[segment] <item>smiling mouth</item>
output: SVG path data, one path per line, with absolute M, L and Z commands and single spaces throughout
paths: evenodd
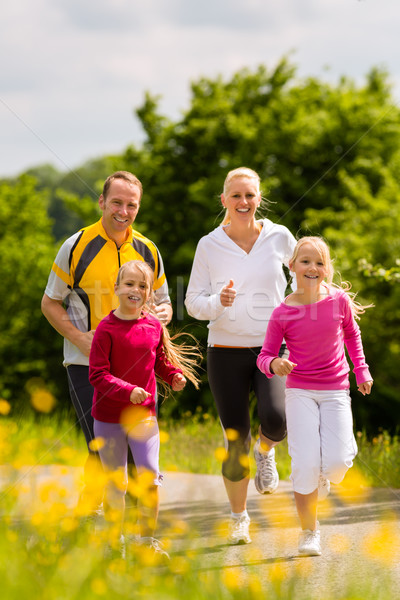
M 136 296 L 128 296 L 128 299 L 132 301 L 140 301 L 141 299 L 140 297 Z
M 246 213 L 250 211 L 250 208 L 243 208 L 241 209 L 237 209 L 237 212 L 242 213 Z
M 317 274 L 316 276 L 313 276 L 305 275 L 306 278 L 313 279 L 318 279 L 318 278 Z
M 115 220 L 120 223 L 126 223 L 127 221 L 127 219 L 123 219 L 116 217 L 114 217 Z

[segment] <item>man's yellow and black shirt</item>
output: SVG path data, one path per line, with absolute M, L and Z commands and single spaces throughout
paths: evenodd
M 88 331 L 96 329 L 98 322 L 119 305 L 113 289 L 120 266 L 130 260 L 141 260 L 149 263 L 154 272 L 154 295 L 156 304 L 170 302 L 162 258 L 155 244 L 138 232 L 130 228 L 128 238 L 119 249 L 115 242 L 108 237 L 100 219 L 97 223 L 81 229 L 65 241 L 61 247 L 53 264 L 45 292 L 52 299 L 63 301 L 72 323 L 81 331 Z M 64 339 L 64 364 L 88 364 L 88 359 L 72 343 Z

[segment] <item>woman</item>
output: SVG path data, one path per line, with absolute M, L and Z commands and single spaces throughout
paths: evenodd
M 200 240 L 196 251 L 185 302 L 189 314 L 198 319 L 209 320 L 207 367 L 209 382 L 224 432 L 227 455 L 222 467 L 222 473 L 231 509 L 229 540 L 232 544 L 251 542 L 249 531 L 250 520 L 246 508 L 249 473 L 248 458 L 251 440 L 249 405 L 250 389 L 255 391 L 260 422 L 259 437 L 254 448 L 257 470 L 255 481 L 256 488 L 262 495 L 276 490 L 280 479 L 276 469 L 274 446 L 286 436 L 286 426 L 284 408 L 284 394 L 285 382 L 277 378 L 269 380 L 257 369 L 256 362 L 264 339 L 269 317 L 275 307 L 282 302 L 287 284 L 282 265 L 287 265 L 297 241 L 285 226 L 273 224 L 269 219 L 256 219 L 256 212 L 261 203 L 260 178 L 253 170 L 242 167 L 228 173 L 220 199 L 227 213 L 221 225 Z

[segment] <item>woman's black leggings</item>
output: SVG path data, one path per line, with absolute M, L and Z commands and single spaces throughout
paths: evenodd
M 237 348 L 209 347 L 207 351 L 207 369 L 210 388 L 214 398 L 221 423 L 224 430 L 228 445 L 227 457 L 222 466 L 222 473 L 229 481 L 239 481 L 248 476 L 249 470 L 247 458 L 250 450 L 250 427 L 249 398 L 251 390 L 254 390 L 257 400 L 258 417 L 260 421 L 262 433 L 270 440 L 280 442 L 286 435 L 285 402 L 285 379 L 276 376 L 269 380 L 258 368 L 256 361 L 261 348 Z M 233 430 L 237 432 L 236 436 L 229 432 L 226 436 L 226 430 Z M 282 346 L 280 356 L 284 353 L 286 347 Z

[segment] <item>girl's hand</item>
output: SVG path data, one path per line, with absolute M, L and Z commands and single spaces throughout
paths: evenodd
M 146 400 L 146 398 L 152 395 L 142 388 L 138 387 L 137 387 L 132 390 L 132 391 L 130 395 L 130 402 L 134 404 L 139 404 Z
M 222 306 L 227 307 L 232 306 L 233 303 L 236 296 L 236 291 L 233 287 L 234 283 L 232 279 L 231 278 L 228 285 L 223 287 L 220 293 L 220 301 L 222 305 Z
M 178 373 L 176 373 L 173 378 L 171 386 L 172 386 L 173 391 L 180 391 L 185 387 L 186 383 L 186 379 L 182 374 Z
M 289 374 L 297 364 L 292 362 L 287 359 L 281 358 L 276 358 L 271 361 L 270 366 L 271 372 L 279 376 L 285 376 Z
M 373 383 L 373 381 L 372 380 L 363 383 L 358 386 L 358 391 L 362 393 L 363 395 L 370 394 Z

